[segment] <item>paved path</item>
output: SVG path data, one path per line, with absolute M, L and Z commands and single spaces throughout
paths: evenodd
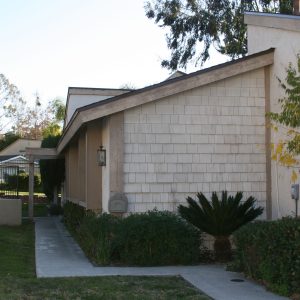
M 192 284 L 216 300 L 282 300 L 287 298 L 277 296 L 267 291 L 261 286 L 247 280 L 239 273 L 225 271 L 224 266 L 218 265 L 182 266 L 158 267 L 94 267 L 85 256 L 80 248 L 57 217 L 48 217 L 46 218 L 35 218 L 36 242 L 36 271 L 37 277 L 57 277 L 92 276 L 101 276 L 122 275 L 139 276 L 143 275 L 148 276 L 180 275 Z M 244 279 L 244 282 L 232 282 L 231 279 Z

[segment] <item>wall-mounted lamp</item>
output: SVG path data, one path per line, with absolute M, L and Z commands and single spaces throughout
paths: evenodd
M 97 161 L 99 166 L 106 166 L 106 148 L 105 150 L 103 146 L 99 146 L 101 147 L 97 150 Z

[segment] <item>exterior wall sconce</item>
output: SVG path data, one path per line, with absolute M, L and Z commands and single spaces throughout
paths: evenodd
M 99 166 L 106 166 L 106 148 L 105 150 L 103 146 L 99 146 L 101 147 L 97 150 L 97 161 Z

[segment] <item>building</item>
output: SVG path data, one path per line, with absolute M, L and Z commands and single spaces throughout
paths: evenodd
M 0 151 L 0 157 L 3 156 L 12 156 L 25 155 L 26 149 L 27 148 L 40 148 L 41 146 L 41 140 L 36 140 L 30 139 L 20 138 L 18 139 Z
M 69 88 L 65 126 L 62 137 L 57 148 L 57 154 L 64 155 L 66 162 L 66 178 L 64 188 L 65 198 L 86 208 L 102 212 L 117 211 L 140 212 L 152 209 L 175 210 L 180 203 L 184 203 L 187 196 L 192 196 L 201 191 L 208 195 L 213 191 L 226 190 L 231 193 L 243 191 L 245 196 L 254 195 L 258 200 L 259 205 L 264 206 L 267 219 L 290 215 L 294 208 L 294 204 L 290 197 L 290 180 L 289 171 L 271 161 L 270 143 L 278 141 L 281 133 L 272 132 L 265 117 L 266 113 L 279 110 L 278 99 L 283 95 L 277 77 L 285 79 L 285 70 L 290 62 L 296 66 L 297 55 L 300 51 L 300 17 L 259 13 L 245 13 L 245 21 L 248 26 L 249 56 L 189 74 L 177 74 L 164 82 L 134 91 L 124 90 L 77 88 Z M 126 197 L 128 204 L 123 202 Z

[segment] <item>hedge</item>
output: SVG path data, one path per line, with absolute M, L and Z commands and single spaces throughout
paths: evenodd
M 13 190 L 18 188 L 19 191 L 24 192 L 28 192 L 29 184 L 29 174 L 27 173 L 21 173 L 17 175 L 10 175 L 6 174 L 5 179 L 5 183 L 1 184 L 3 189 Z M 40 175 L 34 175 L 34 185 L 35 191 L 41 191 L 41 179 Z
M 75 204 L 68 202 L 64 207 L 64 222 L 90 260 L 101 265 L 115 264 L 128 265 L 160 265 L 183 264 L 193 264 L 198 262 L 203 258 L 202 254 L 204 249 L 202 246 L 201 235 L 198 229 L 189 224 L 175 214 L 168 212 L 151 211 L 146 213 L 138 214 L 132 214 L 125 218 L 122 218 L 107 214 L 97 215 Z
M 247 275 L 266 284 L 271 290 L 282 295 L 288 296 L 300 293 L 300 219 L 284 218 L 284 219 L 270 222 L 262 221 L 257 222 L 244 226 L 234 234 L 234 242 L 236 246 L 236 258 L 234 264 L 240 268 Z
M 164 265 L 197 263 L 200 259 L 200 247 L 201 243 L 199 230 L 189 224 L 178 216 L 170 212 L 149 211 L 149 212 L 138 214 L 132 214 L 122 220 L 120 226 L 117 227 L 115 243 L 119 253 L 121 262 L 131 265 Z
M 115 247 L 114 242 L 116 228 L 121 221 L 122 220 L 114 216 L 107 214 L 103 214 L 97 217 L 94 213 L 88 213 L 82 220 L 80 225 L 77 230 L 77 238 L 83 250 L 90 259 L 97 264 L 106 265 L 118 260 L 119 256 Z
M 63 211 L 63 213 L 64 223 L 71 233 L 75 233 L 77 232 L 82 221 L 86 213 L 85 209 L 83 207 L 69 201 L 64 204 Z

